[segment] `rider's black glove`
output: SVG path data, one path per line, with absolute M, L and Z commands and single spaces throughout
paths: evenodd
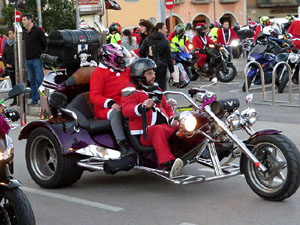
M 10 119 L 14 122 L 18 120 L 19 120 L 20 117 L 19 112 L 11 108 L 6 108 L 4 111 L 5 116 Z

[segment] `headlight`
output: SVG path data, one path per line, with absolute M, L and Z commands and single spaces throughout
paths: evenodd
M 284 35 L 278 35 L 278 39 L 284 39 Z
M 251 61 L 255 61 L 255 58 L 251 56 L 249 56 L 248 59 L 249 63 Z
M 232 114 L 228 117 L 226 121 L 227 125 L 228 125 L 232 128 L 237 129 L 240 125 L 240 117 L 239 113 L 234 113 Z
M 237 47 L 239 45 L 239 41 L 237 40 L 233 40 L 231 44 L 233 47 Z
M 211 44 L 209 44 L 209 48 L 215 48 L 215 45 Z
M 182 120 L 183 127 L 186 131 L 191 132 L 195 130 L 197 123 L 197 121 L 195 117 L 189 112 L 182 112 L 180 116 L 180 120 Z
M 289 58 L 289 59 L 291 63 L 296 63 L 298 59 L 298 55 L 292 52 L 291 51 Z
M 193 49 L 193 45 L 191 44 L 188 45 L 189 50 L 192 50 Z
M 255 109 L 253 108 L 249 108 L 245 110 L 243 110 L 241 114 L 243 119 L 245 120 L 251 125 L 255 124 L 257 119 L 257 113 Z

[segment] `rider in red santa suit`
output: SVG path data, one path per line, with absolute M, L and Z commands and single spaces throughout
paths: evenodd
M 198 23 L 195 29 L 197 34 L 197 35 L 194 36 L 192 41 L 194 49 L 198 49 L 200 50 L 199 53 L 196 53 L 197 57 L 198 55 L 198 60 L 195 64 L 194 67 L 196 70 L 200 70 L 200 67 L 203 67 L 205 63 L 207 58 L 207 54 L 205 53 L 205 49 L 207 44 L 214 44 L 214 43 L 206 33 L 206 30 L 207 28 L 205 23 Z
M 177 157 L 177 160 L 171 152 L 168 141 L 177 129 L 171 126 L 174 116 L 173 110 L 167 101 L 165 96 L 163 95 L 161 101 L 154 101 L 147 92 L 151 92 L 154 90 L 161 90 L 155 82 L 155 71 L 156 65 L 153 60 L 146 58 L 141 58 L 134 61 L 130 66 L 130 74 L 132 81 L 129 87 L 135 87 L 137 91 L 126 97 L 122 97 L 122 114 L 129 119 L 129 128 L 132 135 L 140 135 L 140 141 L 143 146 L 153 146 L 156 152 L 157 158 L 158 158 L 159 168 L 164 169 L 171 170 L 170 177 L 178 176 L 183 165 L 183 161 Z
M 229 46 L 234 39 L 239 39 L 238 35 L 235 32 L 230 26 L 229 28 L 229 22 L 228 20 L 224 20 L 223 23 L 223 27 L 220 29 L 218 31 L 217 43 L 220 44 L 222 44 L 229 52 L 231 58 L 232 52 L 232 48 L 233 47 Z
M 121 151 L 121 157 L 123 157 L 135 154 L 132 148 L 130 148 L 123 130 L 122 126 L 121 101 L 121 91 L 130 81 L 130 76 L 129 69 L 126 67 L 129 61 L 130 53 L 123 47 L 117 44 L 108 44 L 102 46 L 99 52 L 100 63 L 98 68 L 93 71 L 90 81 L 90 99 L 94 106 L 94 113 L 96 118 L 107 120 L 110 120 L 111 124 L 112 130 L 119 146 L 119 150 Z
M 296 21 L 292 22 L 288 30 L 288 34 L 289 32 L 293 37 L 292 36 L 293 43 L 297 49 L 300 49 L 300 21 L 298 20 L 294 20 Z

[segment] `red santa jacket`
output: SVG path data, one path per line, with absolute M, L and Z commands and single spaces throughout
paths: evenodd
M 300 38 L 300 21 L 296 20 L 290 25 L 290 26 L 288 30 L 288 33 L 293 34 L 291 35 L 298 37 L 296 38 Z
M 225 41 L 224 30 L 224 28 L 220 29 L 219 28 L 217 35 L 218 33 L 217 42 L 218 43 L 224 45 L 226 45 L 231 44 L 232 40 L 237 39 L 238 39 L 238 37 L 234 30 L 231 28 L 229 28 L 229 37 L 228 42 Z
M 259 24 L 256 28 L 254 35 L 254 44 L 256 42 L 257 36 L 261 31 L 262 33 L 263 28 L 261 24 Z
M 101 65 L 100 67 L 96 68 L 93 72 L 91 76 L 90 83 L 90 99 L 94 106 L 94 113 L 96 118 L 103 119 L 108 119 L 110 111 L 111 111 L 110 107 L 114 102 L 121 105 L 121 90 L 125 88 L 130 81 L 130 72 L 128 67 L 124 72 L 114 72 L 113 70 Z
M 129 119 L 129 125 L 130 131 L 132 135 L 139 135 L 143 134 L 143 122 L 141 113 L 138 111 L 138 107 L 146 100 L 150 98 L 149 97 L 147 93 L 141 90 L 138 91 L 140 92 L 135 92 L 135 93 L 127 97 L 122 97 L 121 105 L 122 107 L 122 114 Z M 165 96 L 163 96 L 161 103 L 156 103 L 154 106 L 155 110 L 151 109 L 146 113 L 147 123 L 148 127 L 150 127 L 156 124 L 157 120 L 157 114 L 160 113 L 164 117 L 165 117 L 167 122 L 169 122 L 172 116 L 173 117 L 174 116 L 173 111 L 171 107 L 167 101 Z M 127 86 L 130 87 L 136 87 L 133 83 Z
M 206 44 L 214 44 L 214 43 L 207 34 L 204 38 L 198 36 L 194 36 L 192 40 L 193 47 L 194 49 L 199 48 L 197 49 L 202 49 L 204 48 Z

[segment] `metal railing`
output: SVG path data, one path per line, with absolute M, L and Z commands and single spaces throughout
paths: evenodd
M 271 100 L 267 99 L 266 95 L 265 84 L 265 79 L 263 70 L 261 66 L 258 62 L 254 61 L 250 61 L 252 62 L 247 63 L 244 69 L 245 79 L 245 89 L 247 96 L 249 93 L 247 76 L 250 66 L 254 64 L 256 66 L 257 66 L 260 72 L 262 83 L 263 101 L 266 102 L 271 102 L 273 106 L 276 103 L 284 103 L 279 105 L 282 105 L 287 106 L 300 107 L 300 84 L 299 87 L 299 100 L 298 105 L 293 104 L 292 97 L 292 72 L 291 68 L 287 62 L 281 62 L 277 63 L 273 69 L 272 76 L 272 98 Z M 283 66 L 282 65 L 288 69 L 289 82 L 288 87 L 289 88 L 288 93 L 288 103 L 285 101 L 276 101 L 275 98 L 275 91 L 276 87 L 275 82 L 277 74 L 277 70 L 279 66 Z M 300 71 L 299 69 L 298 77 L 298 81 L 300 81 Z
M 264 72 L 261 65 L 257 62 L 255 61 L 252 61 L 248 62 L 245 66 L 244 70 L 245 82 L 245 87 L 246 95 L 248 95 L 249 94 L 248 81 L 247 77 L 248 73 L 249 70 L 251 65 L 253 64 L 258 67 L 258 68 L 260 72 L 262 83 L 263 99 L 263 101 L 266 101 L 266 96 L 265 85 Z

